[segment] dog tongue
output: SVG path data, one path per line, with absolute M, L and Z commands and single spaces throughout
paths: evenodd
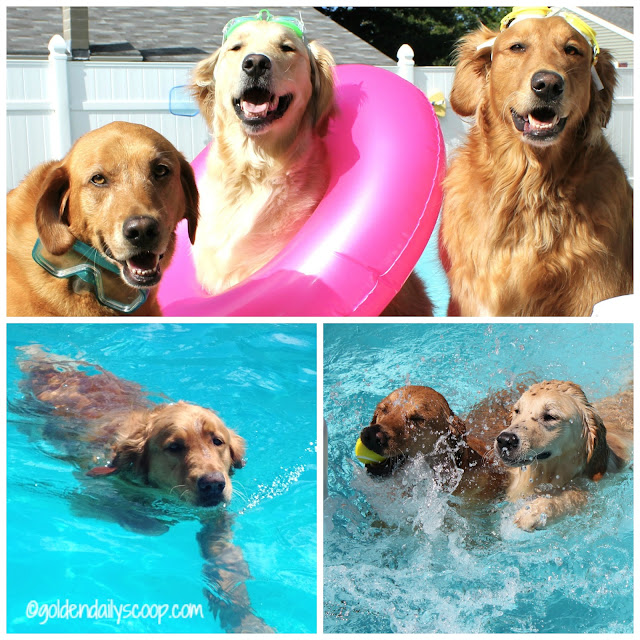
M 263 118 L 267 116 L 268 112 L 273 110 L 277 107 L 278 101 L 277 97 L 274 98 L 266 102 L 256 104 L 246 100 L 242 100 L 241 107 L 246 116 L 252 118 Z

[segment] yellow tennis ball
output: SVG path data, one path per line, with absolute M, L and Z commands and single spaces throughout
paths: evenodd
M 358 460 L 364 464 L 377 463 L 385 461 L 388 457 L 379 454 L 367 448 L 362 442 L 360 438 L 358 438 L 355 448 L 355 455 L 358 459 Z

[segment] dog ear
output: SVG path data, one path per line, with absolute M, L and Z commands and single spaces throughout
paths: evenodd
M 68 202 L 70 191 L 70 181 L 68 171 L 63 163 L 52 165 L 44 177 L 41 195 L 36 205 L 35 220 L 39 237 L 46 249 L 54 255 L 62 255 L 70 249 L 75 240 L 69 229 L 67 222 L 68 214 Z
M 588 117 L 597 131 L 607 126 L 611 116 L 614 91 L 617 84 L 617 77 L 616 70 L 613 64 L 613 59 L 608 50 L 602 50 L 599 55 L 595 69 L 603 85 L 603 90 L 598 90 L 594 82 L 591 82 L 591 97 Z
M 210 128 L 213 122 L 215 91 L 215 82 L 214 75 L 215 69 L 221 50 L 219 49 L 197 64 L 192 73 L 192 79 L 191 90 L 192 94 L 198 103 L 200 111 Z
M 583 430 L 582 433 L 586 448 L 586 467 L 585 472 L 587 476 L 594 480 L 599 480 L 607 470 L 609 455 L 609 450 L 606 439 L 606 429 L 602 420 L 590 404 L 587 403 L 582 409 Z
M 326 126 L 335 106 L 335 97 L 333 69 L 335 62 L 330 52 L 316 41 L 311 41 L 308 46 L 310 60 L 313 92 L 311 101 L 313 109 L 312 116 L 313 124 L 322 136 L 326 131 Z
M 486 85 L 491 64 L 492 46 L 479 47 L 499 34 L 482 25 L 481 28 L 467 35 L 459 41 L 456 52 L 456 65 L 454 81 L 450 96 L 450 102 L 453 109 L 458 115 L 464 117 L 474 115 L 478 107 Z
M 129 424 L 124 429 L 126 435 L 117 441 L 114 450 L 114 457 L 110 467 L 122 472 L 129 473 L 142 477 L 144 481 L 148 482 L 149 462 L 148 444 L 151 431 L 151 415 L 149 411 L 139 411 L 132 414 L 128 419 Z
M 245 440 L 235 433 L 231 432 L 230 448 L 233 467 L 237 469 L 244 467 L 245 464 L 244 457 L 246 449 Z
M 196 232 L 199 216 L 199 196 L 193 168 L 183 155 L 179 152 L 180 168 L 181 173 L 180 177 L 185 199 L 185 213 L 184 217 L 188 223 L 188 233 L 191 244 L 195 243 Z

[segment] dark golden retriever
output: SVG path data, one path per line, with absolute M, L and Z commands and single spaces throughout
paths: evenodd
M 334 107 L 333 59 L 329 52 L 315 41 L 307 43 L 295 29 L 264 11 L 255 18 L 250 18 L 225 33 L 222 47 L 197 65 L 193 74 L 193 87 L 201 112 L 213 134 L 205 177 L 200 181 L 201 221 L 194 248 L 197 281 L 211 294 L 217 294 L 246 279 L 274 258 L 292 239 L 311 215 L 324 195 L 329 182 L 329 167 L 323 138 Z M 385 312 L 391 315 L 433 315 L 431 303 L 419 278 L 413 274 Z
M 164 269 L 169 264 L 175 245 L 175 227 L 181 219 L 187 218 L 190 238 L 194 243 L 198 214 L 198 194 L 191 166 L 169 141 L 149 127 L 125 122 L 114 122 L 82 136 L 62 161 L 45 163 L 36 168 L 7 196 L 7 312 L 9 316 L 104 316 L 124 314 L 141 302 L 134 315 L 162 315 L 154 292 Z M 76 276 L 61 277 L 62 273 L 86 263 L 99 270 L 100 286 Z M 43 259 L 52 267 L 53 273 L 34 261 L 32 252 L 38 238 Z M 78 252 L 78 242 L 87 246 L 81 250 L 96 250 L 96 258 Z M 98 261 L 104 261 L 108 268 L 96 268 Z M 139 291 L 149 292 L 144 302 Z
M 573 513 L 586 504 L 589 494 L 576 482 L 580 477 L 598 481 L 604 474 L 621 470 L 629 459 L 633 420 L 632 393 L 627 391 L 599 403 L 594 407 L 587 399 L 581 388 L 573 382 L 552 380 L 532 385 L 514 405 L 509 426 L 498 435 L 495 442 L 495 450 L 500 459 L 509 469 L 510 483 L 506 497 L 514 502 L 523 498 L 530 499 L 516 514 L 515 524 L 526 530 L 541 528 L 566 513 Z
M 497 34 L 483 27 L 461 40 L 450 103 L 457 114 L 476 119 L 466 142 L 456 153 L 446 176 L 440 240 L 442 260 L 448 275 L 451 292 L 450 315 L 479 316 L 587 316 L 598 301 L 632 292 L 632 192 L 624 171 L 602 132 L 610 118 L 616 75 L 609 52 L 597 50 L 591 38 L 582 34 L 560 15 L 541 19 L 522 19 Z M 592 77 L 592 66 L 599 79 Z
M 496 393 L 474 406 L 464 421 L 454 414 L 443 395 L 429 387 L 412 385 L 398 388 L 378 403 L 369 426 L 361 430 L 360 439 L 368 449 L 385 457 L 384 461 L 365 465 L 368 472 L 374 475 L 387 475 L 404 462 L 418 455 L 424 456 L 430 466 L 438 470 L 440 482 L 446 486 L 454 485 L 454 494 L 485 499 L 497 496 L 506 489 L 507 479 L 504 470 L 494 457 L 492 449 L 493 439 L 506 424 L 510 406 L 517 395 L 517 391 Z
M 35 346 L 22 347 L 18 363 L 23 375 L 20 383 L 29 416 L 43 415 L 45 420 L 28 433 L 35 442 L 45 442 L 57 452 L 48 454 L 67 460 L 83 472 L 83 492 L 88 499 L 76 495 L 73 503 L 79 513 L 114 520 L 126 528 L 153 535 L 164 533 L 168 527 L 165 512 L 160 520 L 140 512 L 140 503 L 153 513 L 151 506 L 139 498 L 140 491 L 154 501 L 158 498 L 154 491 L 167 498 L 196 507 L 192 515 L 201 520 L 202 528 L 197 538 L 205 563 L 203 571 L 205 582 L 212 586 L 203 590 L 212 611 L 226 631 L 267 632 L 274 630 L 253 612 L 245 582 L 251 576 L 241 550 L 232 543 L 231 515 L 219 507 L 232 499 L 232 472 L 244 464 L 245 442 L 210 409 L 184 402 L 155 404 L 138 384 L 122 379 L 95 365 L 50 354 Z

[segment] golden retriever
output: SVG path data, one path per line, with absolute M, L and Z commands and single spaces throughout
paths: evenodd
M 272 20 L 248 20 L 234 29 L 219 50 L 196 66 L 193 75 L 193 88 L 202 114 L 214 134 L 205 177 L 200 181 L 201 213 L 200 229 L 193 250 L 198 281 L 210 294 L 218 294 L 246 279 L 270 261 L 287 245 L 313 212 L 326 191 L 329 180 L 329 167 L 323 138 L 334 107 L 333 59 L 329 52 L 316 42 L 307 43 L 289 27 Z M 412 274 L 386 313 L 397 315 L 432 315 L 431 304 L 418 277 Z
M 440 241 L 441 254 L 451 289 L 450 315 L 479 316 L 587 316 L 598 301 L 632 292 L 632 191 L 619 162 L 601 130 L 609 121 L 616 76 L 609 52 L 601 51 L 594 68 L 604 87 L 599 91 L 591 77 L 594 55 L 587 39 L 560 16 L 539 19 L 523 19 L 498 34 L 483 27 L 461 40 L 450 104 L 458 115 L 476 118 L 465 144 L 458 150 L 445 179 Z
M 86 502 L 75 496 L 80 512 L 113 520 L 134 531 L 157 535 L 167 530 L 166 513 L 159 521 L 139 513 L 140 504 L 130 498 L 133 491 L 159 491 L 176 500 L 197 507 L 195 514 L 203 523 L 196 540 L 206 561 L 202 572 L 209 587 L 203 590 L 211 609 L 225 630 L 239 632 L 270 632 L 274 630 L 253 612 L 245 582 L 251 576 L 241 549 L 232 543 L 231 514 L 214 507 L 228 503 L 232 496 L 232 472 L 244 464 L 245 440 L 227 427 L 218 415 L 209 409 L 186 402 L 154 404 L 138 384 L 122 379 L 95 365 L 47 353 L 38 346 L 22 347 L 18 364 L 23 375 L 20 384 L 30 416 L 44 415 L 45 423 L 29 430 L 34 441 L 45 441 L 59 453 L 54 453 L 83 470 Z
M 607 399 L 595 407 L 590 404 L 581 388 L 573 382 L 552 380 L 532 385 L 513 406 L 509 427 L 496 436 L 495 451 L 503 463 L 509 468 L 510 482 L 506 496 L 512 503 L 523 498 L 531 500 L 517 512 L 515 520 L 517 526 L 530 531 L 544 526 L 564 514 L 575 512 L 587 503 L 587 493 L 578 481 L 579 477 L 598 481 L 606 473 L 619 471 L 629 459 L 629 451 L 632 435 L 632 392 L 624 392 L 614 399 Z
M 506 424 L 508 409 L 514 398 L 510 392 L 496 393 L 472 408 L 465 421 L 454 414 L 445 398 L 431 387 L 410 385 L 395 390 L 377 404 L 370 425 L 361 430 L 360 439 L 368 449 L 387 458 L 382 462 L 365 464 L 367 471 L 373 475 L 387 475 L 406 461 L 420 455 L 424 456 L 430 466 L 437 471 L 442 486 L 454 486 L 453 494 L 473 498 L 487 499 L 499 495 L 506 489 L 507 479 L 503 469 L 492 456 L 492 443 L 495 436 Z
M 148 299 L 133 313 L 137 315 L 162 315 L 154 292 L 164 269 L 169 264 L 175 245 L 175 227 L 181 219 L 187 218 L 190 238 L 194 243 L 198 214 L 198 194 L 191 166 L 169 141 L 149 127 L 125 122 L 114 122 L 82 136 L 62 161 L 48 162 L 37 167 L 7 196 L 7 312 L 9 316 L 103 316 L 118 315 L 119 311 L 101 303 L 94 294 L 94 288 L 77 277 L 56 278 L 33 260 L 32 251 L 38 237 L 49 260 L 64 267 L 73 263 L 72 246 L 79 241 L 97 250 L 101 257 L 114 266 L 116 273 L 102 272 L 103 282 L 108 296 L 118 301 L 129 300 L 141 290 L 149 291 Z

